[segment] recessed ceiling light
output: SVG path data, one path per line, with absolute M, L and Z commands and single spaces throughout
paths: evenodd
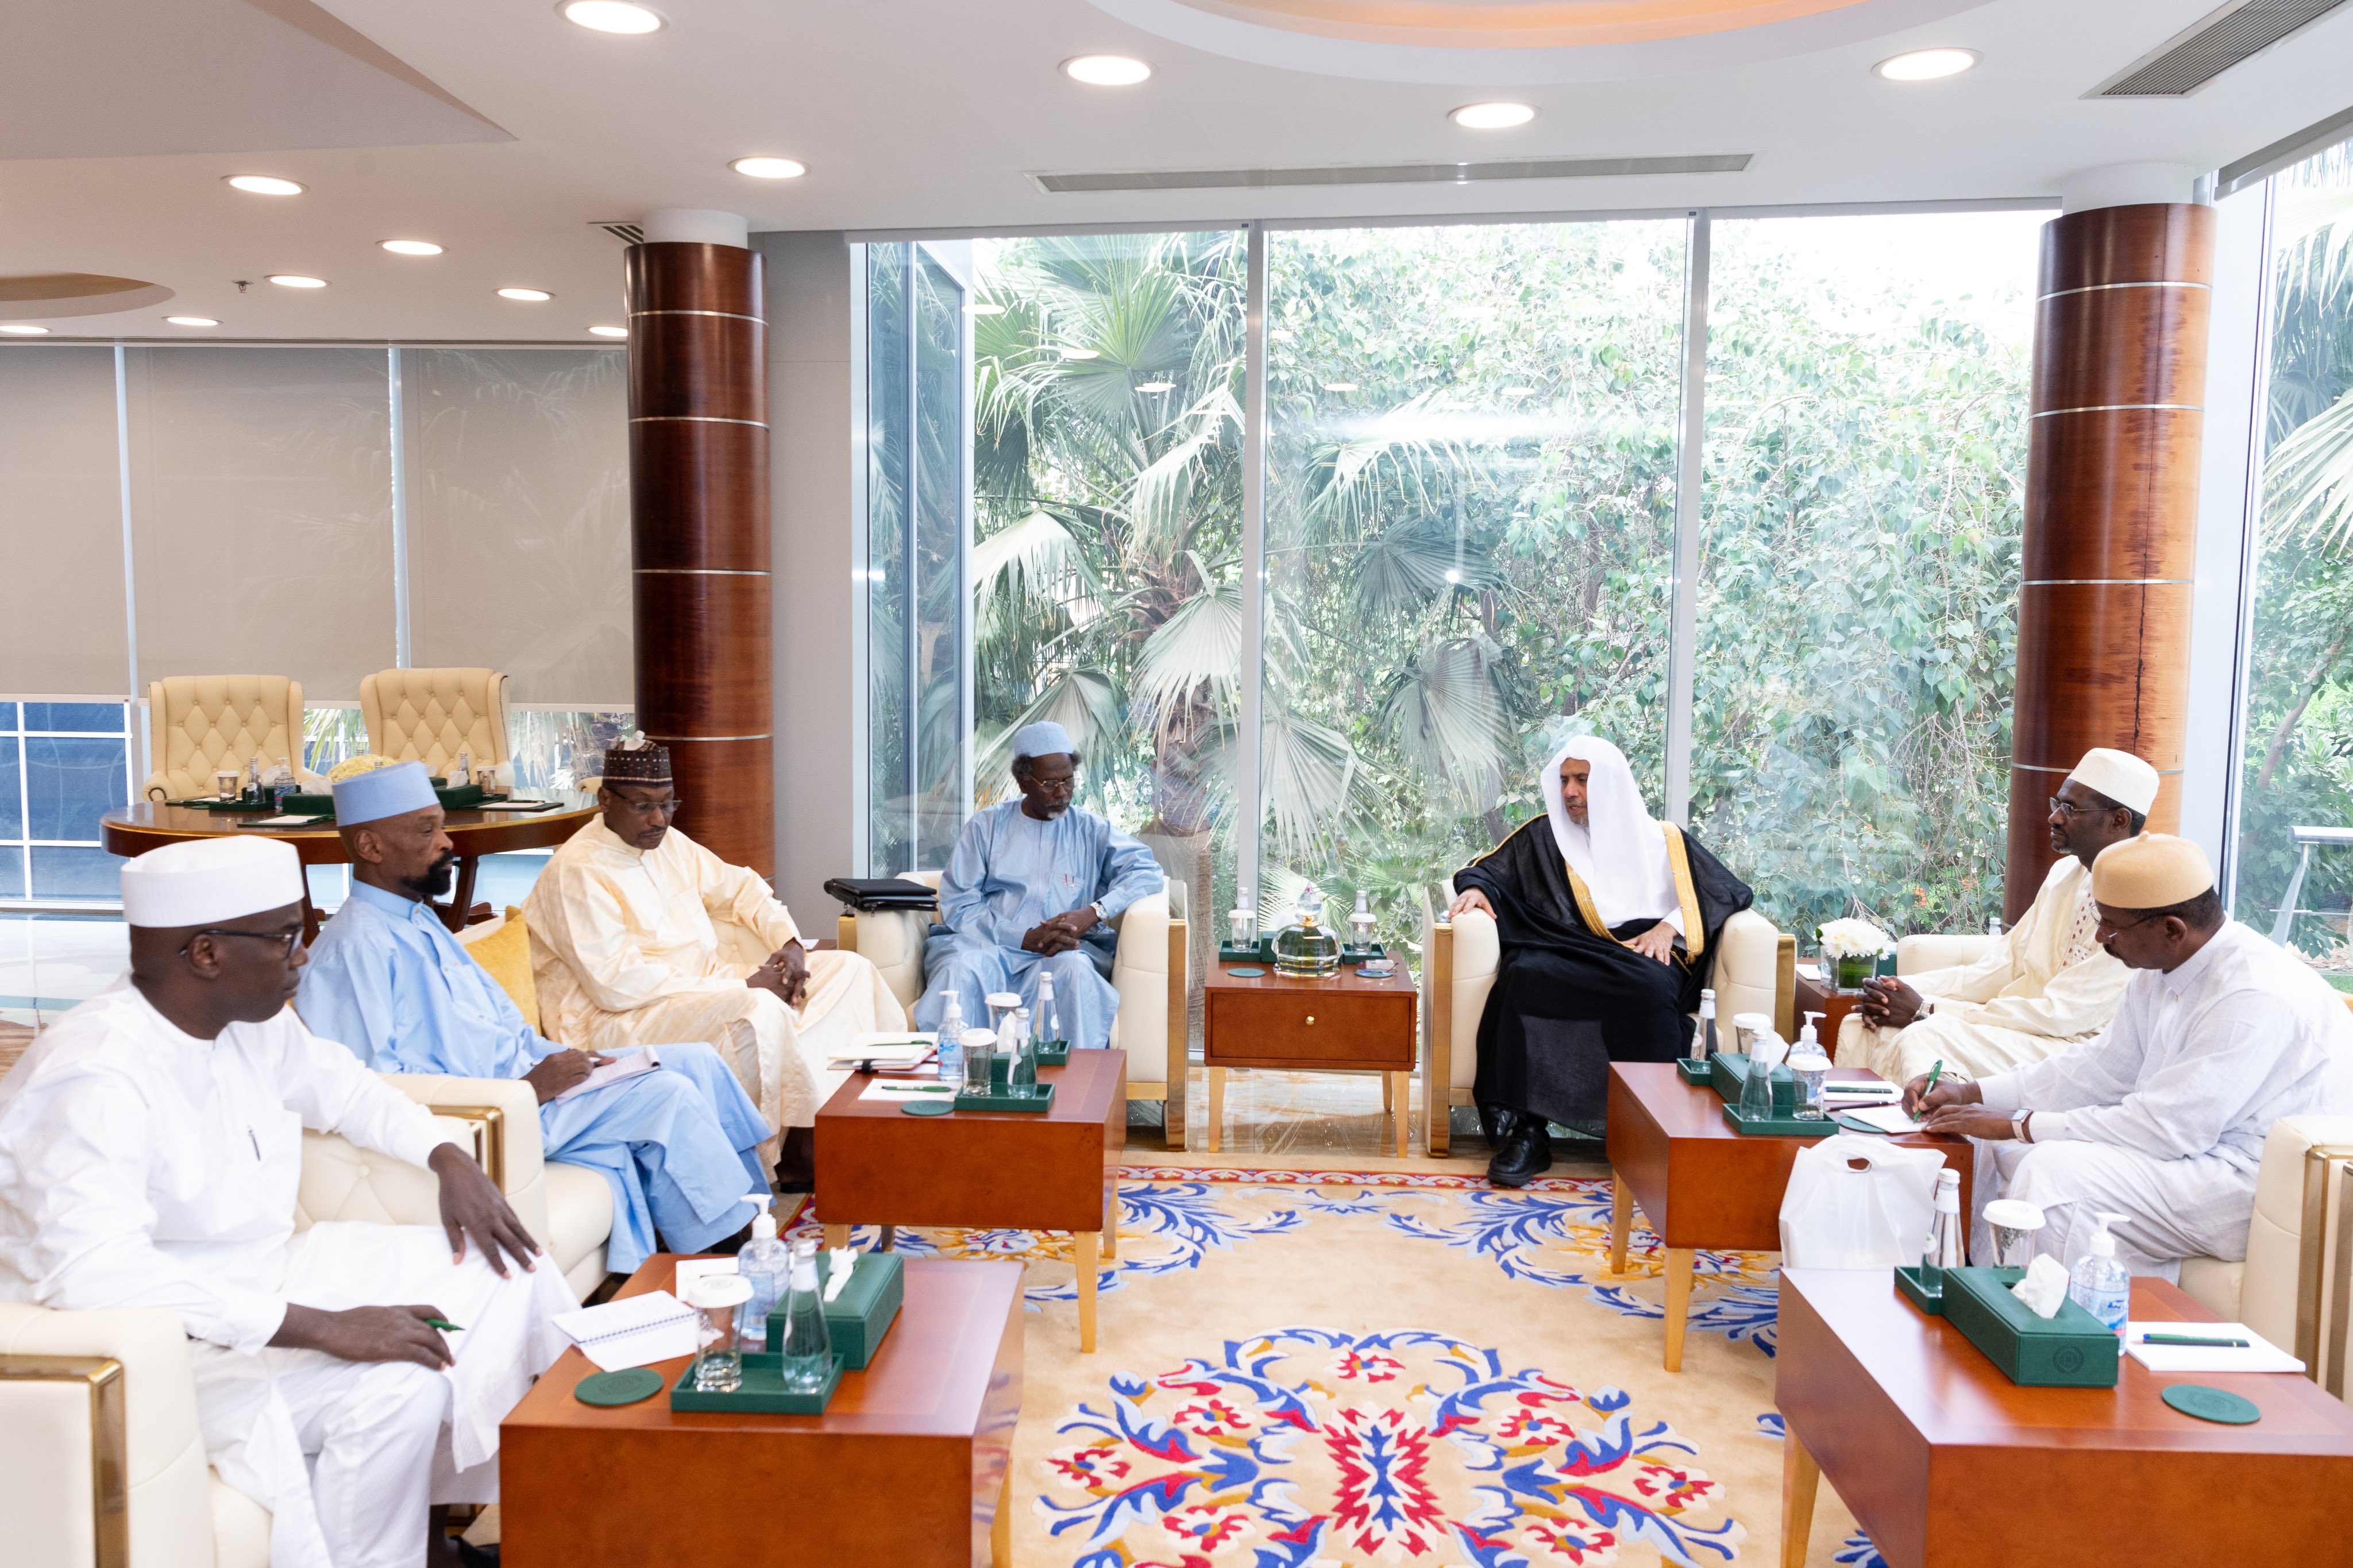
M 1099 357 L 1099 351 L 1089 348 L 1071 346 L 1059 346 L 1057 351 L 1065 360 L 1082 361 L 1092 360 Z
M 1126 57 L 1109 55 L 1086 55 L 1064 60 L 1060 68 L 1073 79 L 1089 85 L 1108 86 L 1124 86 L 1141 83 L 1152 75 L 1151 68 L 1143 61 Z
M 16 335 L 47 335 L 49 329 L 38 325 L 11 323 L 0 323 L 0 331 Z
M 1351 393 L 1358 390 L 1359 384 L 1353 382 L 1330 382 L 1323 384 L 1323 390 L 1333 393 Z
M 444 247 L 432 242 L 411 239 L 389 239 L 380 242 L 380 247 L 389 252 L 404 256 L 427 257 L 443 254 Z
M 749 177 L 772 180 L 797 178 L 807 174 L 807 166 L 797 160 L 772 156 L 749 156 L 735 160 L 729 165 L 734 172 Z
M 268 281 L 280 286 L 304 289 L 322 289 L 327 286 L 326 280 L 307 275 L 274 274 L 268 276 Z
M 965 309 L 968 313 L 977 316 L 992 316 L 1000 315 L 1006 312 L 1006 306 L 991 301 L 976 301 L 966 305 Z
M 499 297 L 512 300 L 530 302 L 541 302 L 553 299 L 551 292 L 529 288 L 502 288 L 495 290 Z
M 586 329 L 591 334 L 607 338 L 626 338 L 628 334 L 628 331 L 625 326 L 612 325 L 591 325 Z
M 1140 393 L 1154 394 L 1164 393 L 1173 390 L 1175 383 L 1167 381 L 1154 381 L 1138 384 L 1134 390 Z
M 590 30 L 619 35 L 644 35 L 664 27 L 666 19 L 651 9 L 622 0 L 566 0 L 556 7 L 565 19 Z
M 225 182 L 235 188 L 248 193 L 279 196 L 289 196 L 302 194 L 307 187 L 298 183 L 279 177 L 255 174 L 241 174 L 225 177 Z
M 220 324 L 217 320 L 195 315 L 174 315 L 164 318 L 167 323 L 185 327 L 214 327 Z
M 1530 105 L 1516 102 L 1498 101 L 1466 105 L 1451 110 L 1449 117 L 1458 125 L 1465 128 L 1484 130 L 1512 128 L 1526 124 L 1535 117 L 1536 110 Z
M 1905 53 L 1882 61 L 1873 68 L 1874 75 L 1892 81 L 1910 82 L 1937 79 L 1959 74 L 1978 64 L 1981 57 L 1976 50 L 1954 47 L 1936 47 Z

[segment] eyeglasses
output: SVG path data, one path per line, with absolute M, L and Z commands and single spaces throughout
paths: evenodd
M 1042 794 L 1060 795 L 1069 795 L 1074 792 L 1076 781 L 1074 774 L 1059 779 L 1050 780 L 1038 777 L 1032 773 L 1029 781 L 1036 790 Z
M 649 801 L 623 799 L 619 802 L 625 809 L 634 816 L 649 819 L 658 816 L 674 816 L 683 805 L 683 801 L 674 796 L 666 800 Z
M 2099 918 L 2094 932 L 2095 939 L 2102 934 L 2114 935 L 2164 917 L 2166 910 L 2148 913 L 2131 921 L 2117 922 L 2104 915 Z
M 269 942 L 280 944 L 282 960 L 290 963 L 296 949 L 301 943 L 302 931 L 299 926 L 285 932 L 255 931 L 221 928 L 204 928 L 193 933 L 191 942 L 181 949 L 180 952 L 184 957 L 192 946 L 194 936 L 232 936 Z

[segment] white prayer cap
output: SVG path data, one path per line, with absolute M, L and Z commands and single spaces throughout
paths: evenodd
M 2127 752 L 2108 748 L 2094 748 L 2086 752 L 2069 778 L 2145 816 L 2152 806 L 2159 785 L 2159 774 L 2148 763 Z
M 1015 760 L 1058 754 L 1075 754 L 1075 748 L 1063 726 L 1054 721 L 1033 722 L 1018 730 L 1014 737 L 1012 753 Z
M 212 837 L 171 844 L 133 858 L 121 871 L 121 889 L 126 923 L 135 927 L 171 929 L 202 925 L 279 909 L 303 900 L 306 885 L 298 855 L 290 844 L 264 837 Z
M 367 772 L 332 784 L 335 819 L 338 826 L 351 826 L 405 814 L 439 804 L 423 762 L 410 761 Z
M 2095 900 L 2112 909 L 2141 910 L 2171 908 L 2215 888 L 2214 875 L 2203 852 L 2194 841 L 2168 835 L 2145 833 L 2102 849 L 2092 868 Z

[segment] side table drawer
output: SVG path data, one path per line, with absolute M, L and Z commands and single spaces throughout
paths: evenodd
M 1415 1059 L 1414 996 L 1409 993 L 1388 995 L 1303 993 L 1296 991 L 1240 992 L 1212 991 L 1205 1000 L 1205 1061 L 1208 1065 L 1340 1067 L 1402 1072 L 1412 1069 Z

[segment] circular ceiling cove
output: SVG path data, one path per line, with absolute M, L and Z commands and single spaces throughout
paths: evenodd
M 1851 7 L 1862 0 L 1177 0 L 1192 9 L 1262 26 L 1331 37 L 1445 48 L 1547 48 L 1640 42 L 1746 28 Z
M 0 276 L 0 309 L 14 317 L 47 318 L 105 314 L 158 304 L 174 297 L 174 289 L 141 280 L 98 274 L 62 272 Z

